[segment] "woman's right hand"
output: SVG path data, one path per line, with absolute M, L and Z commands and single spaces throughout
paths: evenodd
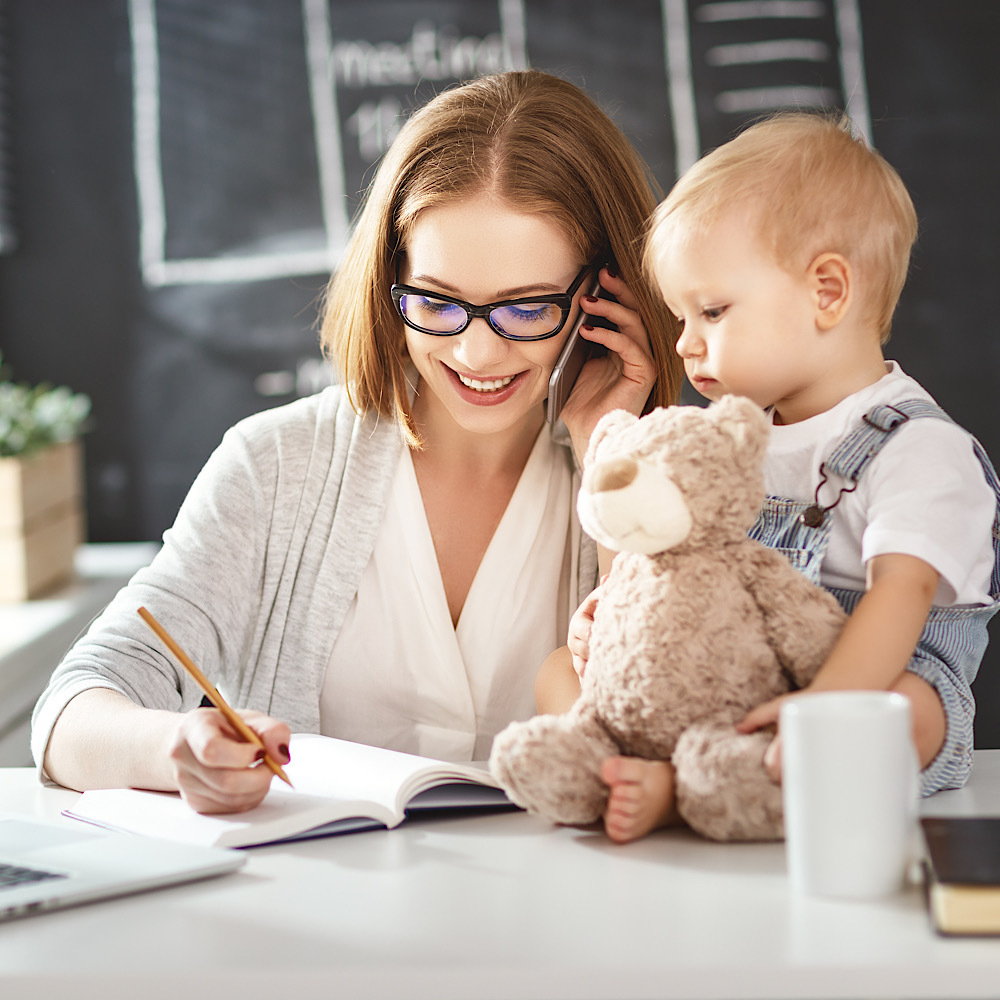
M 215 708 L 202 708 L 183 714 L 169 744 L 168 755 L 174 779 L 183 798 L 198 812 L 207 813 L 243 812 L 260 804 L 269 789 L 273 772 L 263 762 L 263 751 L 243 740 Z M 273 760 L 281 766 L 289 761 L 290 730 L 286 724 L 258 712 L 240 710 L 239 715 L 259 735 Z

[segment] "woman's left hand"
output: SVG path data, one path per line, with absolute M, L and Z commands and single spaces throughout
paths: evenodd
M 581 305 L 587 313 L 607 319 L 619 329 L 614 330 L 598 327 L 582 327 L 581 336 L 608 349 L 607 356 L 588 359 L 562 411 L 561 417 L 569 430 L 578 459 L 582 462 L 592 431 L 601 417 L 612 410 L 621 409 L 640 414 L 654 386 L 656 370 L 647 332 L 638 311 L 638 303 L 625 282 L 606 268 L 602 268 L 599 276 L 602 287 L 616 297 L 616 302 L 601 298 L 584 298 Z

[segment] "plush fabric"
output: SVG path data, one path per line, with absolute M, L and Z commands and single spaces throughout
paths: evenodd
M 784 557 L 745 537 L 764 496 L 761 470 L 769 428 L 761 410 L 748 399 L 728 397 L 709 407 L 681 406 L 658 409 L 641 419 L 617 410 L 597 425 L 589 447 L 578 505 L 583 527 L 596 540 L 618 551 L 597 607 L 580 699 L 566 716 L 544 715 L 508 726 L 494 741 L 490 767 L 513 801 L 558 823 L 585 824 L 601 818 L 609 791 L 598 776 L 602 760 L 616 753 L 673 762 L 679 814 L 695 831 L 717 840 L 777 839 L 783 835 L 780 788 L 765 775 L 762 758 L 771 734 L 738 735 L 733 725 L 756 705 L 808 683 L 828 655 L 846 617 L 834 598 L 799 574 Z

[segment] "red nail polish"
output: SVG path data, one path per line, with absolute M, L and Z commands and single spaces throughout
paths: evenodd
M 584 297 L 585 301 L 589 303 L 594 303 L 598 302 L 598 297 L 588 295 Z
M 610 278 L 615 279 L 619 277 L 617 273 L 613 271 L 609 268 L 607 268 L 607 273 Z
M 593 332 L 595 328 L 589 324 L 582 324 L 580 328 L 589 332 Z
M 281 744 L 278 749 L 284 758 L 284 763 L 288 763 L 290 760 L 290 752 L 289 747 L 285 744 Z

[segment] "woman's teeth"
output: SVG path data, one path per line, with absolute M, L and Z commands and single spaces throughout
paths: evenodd
M 493 391 L 503 388 L 513 380 L 514 376 L 511 376 L 495 380 L 483 381 L 472 379 L 460 373 L 456 373 L 463 384 L 468 387 L 480 392 Z

